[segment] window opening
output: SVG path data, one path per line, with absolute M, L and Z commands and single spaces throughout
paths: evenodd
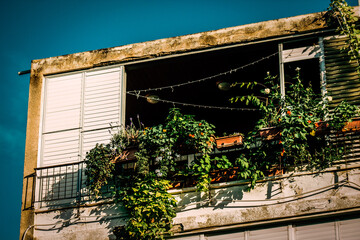
M 276 43 L 267 43 L 241 47 L 234 49 L 228 49 L 163 60 L 153 61 L 149 63 L 144 63 L 126 66 L 127 78 L 127 91 L 160 87 L 191 81 L 224 72 L 248 64 L 277 52 L 277 47 Z M 229 88 L 229 85 L 236 82 L 255 82 L 263 83 L 268 71 L 277 76 L 278 72 L 278 58 L 276 54 L 268 59 L 265 59 L 240 70 L 199 83 L 191 84 L 185 86 L 157 91 L 147 92 L 147 94 L 158 96 L 159 98 L 178 102 L 189 103 L 207 106 L 214 106 L 238 108 L 253 108 L 253 106 L 248 106 L 243 103 L 230 103 L 229 99 L 235 96 L 251 94 L 253 91 L 249 89 L 242 89 L 237 86 Z M 220 136 L 237 132 L 245 133 L 251 129 L 259 116 L 257 111 L 242 111 L 220 110 L 205 108 L 199 108 L 187 106 L 179 106 L 175 106 L 180 108 L 184 114 L 191 114 L 195 115 L 197 119 L 204 119 L 216 126 L 216 134 Z M 167 115 L 169 108 L 173 107 L 173 104 L 160 103 L 152 104 L 147 102 L 146 99 L 136 98 L 136 96 L 127 95 L 126 121 L 139 115 L 140 119 L 146 126 L 150 126 L 162 123 Z

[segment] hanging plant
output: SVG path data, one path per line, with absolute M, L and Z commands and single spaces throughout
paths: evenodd
M 356 67 L 359 74 L 360 72 L 360 66 L 359 62 L 360 56 L 359 49 L 360 51 L 360 39 L 359 37 L 360 31 L 357 26 L 358 22 L 358 18 L 354 14 L 354 8 L 348 5 L 345 0 L 332 0 L 328 9 L 329 10 L 328 19 L 327 19 L 330 26 L 337 26 L 337 32 L 342 35 L 346 35 L 348 37 L 347 44 L 343 47 L 343 51 L 346 51 L 350 57 L 351 61 L 356 63 Z
M 119 228 L 115 231 L 119 239 L 149 239 L 162 238 L 170 231 L 172 219 L 175 215 L 176 202 L 171 194 L 166 192 L 170 185 L 167 179 L 179 175 L 194 176 L 197 180 L 196 185 L 199 191 L 208 191 L 211 180 L 209 173 L 213 168 L 212 163 L 217 160 L 216 167 L 228 167 L 230 162 L 226 159 L 211 159 L 209 155 L 212 151 L 214 143 L 213 138 L 214 132 L 214 126 L 203 120 L 195 120 L 194 116 L 181 114 L 179 109 L 174 108 L 170 110 L 169 114 L 164 124 L 151 127 L 143 127 L 139 120 L 139 128 L 131 121 L 129 126 L 122 128 L 112 138 L 109 145 L 98 145 L 88 153 L 86 157 L 88 185 L 97 197 L 101 192 L 102 187 L 111 183 L 114 195 L 118 201 L 122 203 L 129 213 L 129 220 L 126 226 Z M 120 165 L 116 165 L 119 159 L 125 159 L 129 147 L 135 147 L 139 150 L 135 153 L 136 159 L 134 171 L 122 170 Z M 185 154 L 197 154 L 192 164 L 181 170 L 176 168 L 176 159 Z
M 176 202 L 173 196 L 166 191 L 171 187 L 169 181 L 164 179 L 159 178 L 154 174 L 149 174 L 143 178 L 135 177 L 131 178 L 131 183 L 127 180 L 127 184 L 123 186 L 121 191 L 119 191 L 119 196 L 123 205 L 127 210 L 130 216 L 126 226 L 115 228 L 114 233 L 118 239 L 164 239 L 164 235 L 169 233 L 172 226 L 172 220 L 176 215 Z

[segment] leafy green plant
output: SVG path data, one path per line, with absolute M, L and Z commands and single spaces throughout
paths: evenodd
M 211 159 L 209 155 L 213 148 L 214 126 L 203 120 L 195 120 L 194 116 L 181 114 L 179 109 L 174 108 L 170 110 L 169 114 L 164 124 L 144 128 L 139 121 L 139 128 L 131 121 L 130 125 L 121 129 L 117 134 L 113 135 L 109 145 L 98 145 L 88 153 L 86 158 L 88 182 L 90 190 L 94 191 L 96 196 L 99 195 L 101 187 L 109 183 L 113 179 L 112 183 L 117 185 L 112 187 L 117 198 L 129 212 L 129 220 L 126 226 L 115 231 L 119 239 L 148 239 L 163 238 L 164 234 L 169 233 L 172 219 L 175 215 L 176 200 L 166 191 L 170 186 L 167 178 L 179 174 L 192 175 L 196 177 L 198 190 L 203 191 L 208 190 L 211 180 L 209 174 L 213 168 L 212 163 L 217 160 L 216 167 L 221 168 L 232 166 L 226 158 Z M 128 147 L 137 147 L 135 171 L 121 171 L 115 164 L 119 158 L 126 158 L 126 152 Z M 176 168 L 176 160 L 182 154 L 196 154 L 196 158 L 191 166 L 184 170 L 180 171 Z M 115 173 L 120 170 L 120 174 Z
M 349 6 L 345 0 L 332 0 L 328 9 L 329 11 L 329 15 L 328 19 L 329 25 L 335 25 L 339 34 L 348 36 L 347 44 L 344 46 L 343 50 L 347 52 L 353 62 L 357 63 L 357 71 L 360 72 L 360 67 L 359 63 L 360 55 L 359 51 L 360 49 L 360 41 L 359 37 L 360 31 L 356 26 L 358 18 L 354 16 L 354 11 L 353 7 Z
M 290 166 L 290 165 L 307 164 L 307 167 L 313 169 L 315 168 L 320 169 L 329 166 L 334 160 L 338 160 L 344 153 L 341 147 L 333 145 L 329 145 L 319 131 L 323 125 L 335 132 L 341 130 L 345 123 L 351 120 L 357 114 L 357 107 L 344 102 L 340 103 L 330 114 L 328 110 L 328 97 L 322 98 L 313 92 L 311 85 L 305 87 L 302 82 L 300 76 L 300 68 L 294 78 L 292 84 L 288 86 L 286 96 L 281 96 L 277 78 L 268 74 L 265 80 L 265 90 L 261 92 L 269 98 L 265 101 L 255 95 L 251 95 L 251 101 L 247 98 L 238 97 L 239 101 L 243 101 L 247 104 L 251 104 L 257 106 L 261 113 L 261 117 L 257 123 L 254 130 L 245 137 L 244 146 L 246 151 L 236 160 L 241 169 L 240 173 L 241 177 L 251 179 L 251 186 L 253 187 L 257 179 L 264 176 L 264 172 L 275 164 L 285 165 Z M 265 127 L 274 127 L 279 133 L 276 138 L 271 141 L 259 138 L 259 132 Z
M 117 239 L 164 239 L 164 234 L 168 234 L 172 226 L 172 220 L 176 214 L 175 210 L 176 202 L 173 196 L 166 191 L 170 186 L 169 181 L 164 179 L 158 179 L 155 174 L 148 174 L 147 176 L 139 178 L 140 177 L 131 178 L 131 184 L 126 184 L 119 193 L 120 198 L 124 206 L 128 211 L 130 217 L 126 226 L 115 232 Z
M 357 112 L 358 110 L 356 106 L 348 104 L 346 101 L 342 101 L 334 110 L 334 114 L 330 117 L 332 118 L 330 122 L 329 123 L 330 127 L 331 127 L 338 130 L 342 129 L 345 125 L 346 122 L 350 122 L 353 120 L 352 119 Z
M 140 121 L 139 116 L 137 116 L 138 124 L 138 126 L 136 126 L 131 118 L 130 119 L 130 125 L 120 127 L 118 132 L 113 135 L 111 139 L 111 146 L 119 151 L 125 150 L 127 148 L 133 146 L 138 146 L 139 142 L 139 137 L 143 130 L 143 125 Z
M 150 128 L 145 128 L 139 139 L 140 143 L 139 148 L 147 151 L 140 151 L 136 153 L 137 159 L 146 159 L 142 163 L 138 163 L 138 168 L 142 168 L 142 164 L 151 165 L 154 170 L 156 170 L 158 175 L 164 177 L 171 176 L 177 173 L 175 171 L 176 164 L 175 160 L 184 154 L 199 153 L 190 169 L 187 171 L 198 177 L 198 183 L 197 185 L 200 190 L 206 190 L 210 180 L 208 173 L 210 172 L 211 164 L 209 154 L 212 150 L 213 146 L 212 136 L 215 134 L 214 126 L 203 120 L 197 121 L 194 116 L 181 114 L 179 109 L 173 108 L 170 111 L 164 125 L 161 124 Z
M 94 192 L 97 197 L 100 191 L 103 186 L 108 184 L 109 180 L 113 178 L 114 168 L 115 170 L 114 155 L 111 149 L 110 144 L 105 145 L 103 144 L 96 144 L 96 146 L 87 153 L 85 161 L 87 166 L 85 171 L 87 178 L 87 184 L 92 192 Z

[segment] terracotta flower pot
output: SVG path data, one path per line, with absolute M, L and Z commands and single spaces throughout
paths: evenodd
M 353 119 L 352 122 L 347 122 L 344 127 L 343 126 L 342 132 L 353 132 L 360 131 L 360 118 L 355 118 L 357 119 Z
M 267 141 L 272 140 L 276 140 L 280 139 L 281 134 L 281 130 L 283 130 L 279 127 L 267 127 L 269 128 L 264 128 L 260 130 L 259 131 L 260 136 L 262 139 Z
M 326 121 L 323 121 L 315 123 L 316 129 L 316 136 L 321 136 L 326 134 L 330 132 L 329 124 Z
M 243 141 L 243 136 L 239 134 L 234 135 L 228 136 L 216 138 L 215 137 L 216 147 L 219 149 L 236 146 L 241 145 L 242 145 Z
M 135 153 L 138 151 L 138 148 L 136 147 L 129 147 L 124 151 L 113 159 L 112 161 L 116 163 L 121 162 L 137 160 L 136 159 Z

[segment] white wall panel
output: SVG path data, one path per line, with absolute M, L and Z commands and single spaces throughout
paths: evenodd
M 83 184 L 86 179 L 77 163 L 85 158 L 86 152 L 93 148 L 97 143 L 109 143 L 112 135 L 116 131 L 119 124 L 122 111 L 121 109 L 122 83 L 122 66 L 109 69 L 94 70 L 58 76 L 53 76 L 45 78 L 43 117 L 40 159 L 40 167 L 53 166 L 47 168 L 39 169 L 37 173 L 39 180 L 38 191 L 37 195 L 41 206 L 48 206 L 57 205 L 63 203 L 72 203 L 77 196 L 79 190 L 85 192 L 85 189 L 79 189 L 78 181 L 80 177 Z M 69 164 L 65 166 L 56 166 L 54 165 Z
M 235 233 L 230 233 L 215 235 L 211 236 L 207 236 L 207 239 L 210 240 L 235 240 L 233 239 L 240 240 L 244 240 L 245 238 L 245 232 L 237 232 Z
M 101 130 L 92 131 L 84 132 L 83 135 L 83 159 L 86 155 L 86 151 L 87 152 L 93 148 L 97 143 L 102 144 L 100 143 L 106 144 L 110 142 L 110 139 L 112 135 L 109 129 L 103 129 Z
M 111 127 L 119 125 L 121 113 L 121 105 L 122 67 L 115 67 L 106 69 L 86 71 L 83 73 L 76 73 L 65 75 L 47 77 L 45 80 L 45 95 L 43 128 L 41 166 L 47 166 L 79 161 L 85 157 L 85 153 L 95 146 L 96 143 L 108 143 L 110 139 L 111 135 L 109 131 Z

